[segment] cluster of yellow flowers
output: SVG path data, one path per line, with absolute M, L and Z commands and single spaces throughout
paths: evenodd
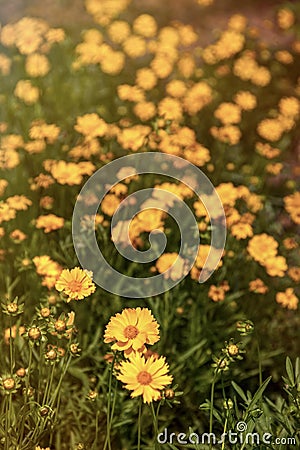
M 250 256 L 259 263 L 266 268 L 267 273 L 271 276 L 276 276 L 283 277 L 288 267 L 287 266 L 286 259 L 282 256 L 277 255 L 278 242 L 271 236 L 264 233 L 255 235 L 249 242 L 247 249 Z
M 124 383 L 126 389 L 132 391 L 131 397 L 142 396 L 144 403 L 150 403 L 161 398 L 162 391 L 167 385 L 171 384 L 173 377 L 168 374 L 169 367 L 164 357 L 147 350 L 146 345 L 152 345 L 159 340 L 159 326 L 148 308 L 127 308 L 113 316 L 106 327 L 104 338 L 104 343 L 113 343 L 112 350 L 124 352 L 126 359 L 120 362 L 117 366 L 117 378 Z
M 254 139 L 250 144 L 255 150 L 266 176 L 277 176 L 284 172 L 285 166 L 279 159 L 284 151 L 286 134 L 294 132 L 300 111 L 299 91 L 300 79 L 295 90 L 285 90 L 276 103 L 260 110 L 265 90 L 273 81 L 269 63 L 272 54 L 265 47 L 249 48 L 247 38 L 252 35 L 245 16 L 236 13 L 229 19 L 226 30 L 219 34 L 214 43 L 202 49 L 198 47 L 198 35 L 192 26 L 177 22 L 160 28 L 155 18 L 149 14 L 140 14 L 130 23 L 118 16 L 129 6 L 130 0 L 86 0 L 86 9 L 95 18 L 96 26 L 82 32 L 82 41 L 76 45 L 71 71 L 74 77 L 91 72 L 109 78 L 110 98 L 115 98 L 112 107 L 104 105 L 85 109 L 75 117 L 68 118 L 67 126 L 39 116 L 47 85 L 52 73 L 52 50 L 65 40 L 65 32 L 59 28 L 52 28 L 43 20 L 26 17 L 1 29 L 0 42 L 6 51 L 0 54 L 0 73 L 7 78 L 17 61 L 26 77 L 13 82 L 14 101 L 17 108 L 28 108 L 30 118 L 21 135 L 9 130 L 8 122 L 0 122 L 0 170 L 15 170 L 29 155 L 33 162 L 29 186 L 33 196 L 39 194 L 39 211 L 27 221 L 42 234 L 62 233 L 70 224 L 62 211 L 52 212 L 58 201 L 55 190 L 78 187 L 102 165 L 112 160 L 116 155 L 134 152 L 157 151 L 182 157 L 209 172 L 216 181 L 216 189 L 223 203 L 230 237 L 244 245 L 243 251 L 264 267 L 270 276 L 286 277 L 297 264 L 273 252 L 268 259 L 260 255 L 261 236 L 257 218 L 265 205 L 263 196 L 259 194 L 262 181 L 250 166 L 243 165 L 241 175 L 246 181 L 223 181 L 218 166 L 232 174 L 240 171 L 240 163 L 248 137 L 247 118 L 251 116 Z M 133 246 L 141 248 L 145 245 L 142 233 L 148 233 L 154 228 L 164 231 L 168 216 L 160 210 L 151 209 L 137 215 L 130 225 L 129 232 Z M 132 178 L 114 187 L 105 197 L 101 205 L 101 213 L 96 216 L 96 226 L 109 227 L 110 219 L 137 179 Z M 186 202 L 192 201 L 201 234 L 209 235 L 209 218 L 202 202 L 193 200 L 193 193 L 182 183 L 155 183 L 155 187 L 171 191 Z M 63 268 L 43 251 L 32 259 L 43 286 L 53 289 Z M 22 196 L 7 196 L 0 204 L 0 223 L 12 222 L 18 218 L 20 210 L 33 212 L 32 201 L 27 194 Z M 294 223 L 299 225 L 299 192 L 284 196 L 284 208 Z M 177 259 L 177 252 L 169 251 L 160 257 L 150 271 L 162 273 Z M 211 248 L 206 242 L 200 246 L 191 277 L 196 280 Z M 292 27 L 296 19 L 290 8 L 279 9 L 277 18 L 279 27 L 286 30 Z M 288 63 L 289 55 L 299 53 L 299 43 L 295 40 L 290 52 L 282 51 L 275 54 L 277 67 Z M 28 231 L 16 227 L 8 231 L 9 238 L 16 244 L 28 240 Z M 216 301 L 224 299 L 228 289 L 222 284 L 209 288 L 209 297 Z M 218 80 L 225 81 L 229 75 L 236 83 L 226 95 L 219 91 Z M 123 222 L 114 229 L 112 240 L 123 240 Z M 185 263 L 183 259 L 176 272 L 168 273 L 174 280 L 184 272 Z M 8 183 L 4 174 L 0 182 L 0 192 L 4 197 Z M 8 58 L 10 48 L 19 53 L 18 58 Z M 229 250 L 223 256 L 232 257 L 235 252 Z M 4 228 L 0 227 L 0 237 L 6 237 Z M 199 4 L 208 5 L 212 1 L 202 0 Z M 5 250 L 0 251 L 1 258 L 5 258 Z M 40 82 L 45 77 L 44 89 Z

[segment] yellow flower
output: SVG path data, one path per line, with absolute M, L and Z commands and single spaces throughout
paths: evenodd
M 260 142 L 257 142 L 255 148 L 258 153 L 263 156 L 269 159 L 275 158 L 275 157 L 279 156 L 280 152 L 281 152 L 280 149 L 271 147 L 270 145 L 266 143 L 264 144 Z
M 256 107 L 257 103 L 256 97 L 251 92 L 247 91 L 240 91 L 235 95 L 234 100 L 238 106 L 239 105 L 241 109 L 246 110 L 246 111 L 254 109 Z
M 32 123 L 29 131 L 29 135 L 31 139 L 46 139 L 48 143 L 54 143 L 58 137 L 60 132 L 60 128 L 54 124 L 48 124 L 46 123 L 42 120 L 37 120 Z
M 166 87 L 166 92 L 171 96 L 176 98 L 180 98 L 184 96 L 187 90 L 186 84 L 181 80 L 173 80 L 169 82 Z
M 96 22 L 104 26 L 108 24 L 113 18 L 117 16 L 123 11 L 124 11 L 130 2 L 130 0 L 85 0 L 85 6 L 89 14 L 93 16 Z
M 292 219 L 296 224 L 300 224 L 300 192 L 295 192 L 295 193 L 288 196 L 284 197 L 284 203 L 286 211 L 289 213 Z
M 149 68 L 142 68 L 136 71 L 136 85 L 140 87 L 145 90 L 150 90 L 156 86 L 157 82 L 157 77 L 153 70 Z
M 113 350 L 124 351 L 125 357 L 136 351 L 143 351 L 145 348 L 145 344 L 152 345 L 159 340 L 159 326 L 158 324 L 152 315 L 150 310 L 146 308 L 139 308 L 127 308 L 122 311 L 122 313 L 118 313 L 110 319 L 109 323 L 107 324 L 104 336 L 104 342 L 109 343 L 113 342 L 112 348 Z
M 188 47 L 196 43 L 198 39 L 198 35 L 194 30 L 192 26 L 187 24 L 178 23 L 176 26 L 179 34 L 180 40 L 181 45 L 187 47 Z
M 163 274 L 166 279 L 178 280 L 184 275 L 186 274 L 185 267 L 185 260 L 179 256 L 175 251 L 171 253 L 166 253 L 160 256 L 156 262 L 156 268 L 158 272 Z M 171 268 L 171 271 L 166 274 L 164 273 Z M 175 262 L 179 258 L 176 264 L 175 266 Z
M 38 139 L 36 140 L 30 141 L 25 144 L 24 147 L 24 148 L 28 153 L 33 154 L 40 153 L 45 150 L 46 146 L 46 144 L 44 140 L 42 139 Z
M 229 28 L 238 32 L 241 32 L 245 30 L 247 23 L 247 18 L 244 16 L 240 14 L 233 14 L 235 15 L 231 16 L 228 22 L 228 26 Z
M 167 59 L 166 55 L 162 54 L 157 54 L 153 60 L 152 60 L 150 65 L 152 70 L 156 76 L 158 78 L 163 79 L 168 77 L 171 73 L 173 69 L 173 62 Z
M 2 223 L 4 221 L 9 221 L 15 218 L 16 217 L 16 213 L 15 209 L 11 208 L 6 202 L 1 201 L 0 204 L 0 223 Z
M 288 271 L 288 274 L 290 278 L 296 282 L 299 282 L 300 280 L 300 267 L 294 266 L 296 267 L 290 267 Z
M 285 64 L 289 64 L 293 63 L 294 59 L 291 53 L 285 50 L 283 50 L 275 52 L 275 59 L 277 59 L 280 63 Z
M 131 396 L 133 398 L 142 395 L 144 403 L 151 403 L 151 402 L 159 399 L 161 395 L 161 390 L 171 383 L 173 379 L 172 375 L 168 375 L 169 368 L 164 357 L 160 357 L 156 359 L 153 355 L 146 359 L 138 353 L 131 356 L 129 361 L 120 362 L 119 373 L 116 377 L 125 384 L 125 388 L 132 391 Z
M 158 108 L 158 112 L 160 116 L 161 116 L 166 120 L 172 120 L 179 121 L 182 117 L 182 109 L 181 105 L 179 101 L 170 97 L 165 98 L 159 102 Z
M 294 14 L 290 9 L 286 8 L 283 8 L 278 11 L 277 18 L 278 24 L 280 28 L 285 30 L 289 28 L 294 24 L 295 18 Z
M 253 235 L 253 230 L 250 224 L 241 222 L 240 222 L 233 225 L 232 224 L 231 231 L 230 229 L 232 235 L 237 239 L 239 240 L 241 239 L 245 239 L 248 237 L 252 237 Z
M 48 232 L 54 231 L 63 227 L 64 225 L 64 218 L 56 216 L 57 215 L 51 214 L 47 214 L 49 215 L 43 215 L 39 216 L 36 220 L 36 228 L 40 229 L 43 228 L 45 233 L 50 233 Z
M 116 195 L 112 194 L 107 194 L 104 198 L 101 203 L 101 211 L 105 214 L 109 216 L 113 216 L 116 210 L 120 204 L 121 203 L 121 199 L 119 199 Z
M 88 273 L 78 267 L 76 267 L 70 270 L 65 268 L 61 273 L 54 287 L 60 292 L 62 292 L 68 296 L 67 302 L 70 302 L 72 300 L 80 300 L 91 295 L 95 291 L 96 287 Z
M 181 56 L 177 64 L 178 68 L 179 71 L 182 76 L 187 79 L 191 78 L 196 68 L 196 64 L 193 56 L 189 54 L 183 54 L 185 55 Z
M 276 299 L 277 303 L 281 304 L 282 306 L 292 310 L 296 310 L 298 305 L 299 300 L 295 294 L 294 293 L 294 289 L 292 288 L 288 288 L 283 292 L 278 292 L 276 295 Z
M 216 187 L 216 190 L 224 206 L 225 205 L 234 206 L 235 203 L 239 195 L 237 188 L 233 185 L 234 184 L 230 182 L 228 183 L 222 183 Z
M 271 73 L 266 67 L 260 66 L 262 67 L 257 66 L 254 71 L 251 77 L 251 79 L 252 83 L 258 86 L 264 87 L 264 86 L 268 85 L 271 79 Z
M 225 281 L 218 287 L 214 285 L 211 285 L 208 292 L 208 297 L 212 299 L 212 300 L 216 302 L 223 301 L 225 298 L 226 292 L 231 289 L 230 288 L 227 281 Z
M 37 274 L 43 276 L 42 285 L 47 287 L 48 289 L 52 289 L 54 286 L 62 270 L 62 268 L 57 262 L 53 261 L 50 257 L 46 255 L 37 256 L 32 259 L 36 267 Z
M 25 69 L 28 75 L 32 77 L 35 77 L 44 76 L 48 73 L 50 69 L 50 65 L 49 61 L 46 56 L 41 54 L 35 53 L 32 54 L 27 56 L 25 65 Z
M 247 248 L 248 252 L 252 258 L 260 263 L 265 263 L 268 259 L 273 257 L 277 255 L 278 242 L 271 236 L 265 233 L 263 233 L 254 236 L 249 242 Z
M 124 66 L 125 62 L 125 56 L 122 52 L 118 51 L 114 51 L 113 49 L 109 48 L 105 51 L 105 52 L 102 59 L 101 58 L 100 66 L 103 72 L 110 75 L 115 75 L 119 74 L 122 70 Z
M 128 23 L 124 21 L 115 21 L 110 24 L 108 28 L 108 34 L 111 40 L 114 42 L 119 44 L 125 41 L 125 40 L 130 34 L 130 27 Z
M 222 124 L 226 125 L 239 123 L 241 120 L 241 110 L 239 106 L 232 103 L 226 102 L 222 103 L 221 103 L 215 111 L 214 116 L 219 119 L 222 123 Z
M 276 163 L 272 164 L 267 164 L 266 167 L 266 172 L 273 175 L 277 175 L 281 172 L 283 168 L 283 164 L 281 163 Z
M 3 75 L 9 75 L 11 67 L 11 61 L 5 54 L 1 53 L 0 54 L 0 71 L 2 74 Z
M 28 104 L 32 104 L 36 103 L 39 97 L 39 90 L 37 87 L 33 86 L 29 80 L 19 80 L 16 85 L 14 92 L 14 95 L 18 98 L 24 101 L 24 103 Z
M 264 294 L 268 292 L 269 289 L 264 283 L 261 279 L 256 279 L 249 282 L 249 291 L 252 292 L 260 294 Z
M 210 154 L 209 150 L 205 147 L 198 143 L 195 143 L 184 150 L 183 156 L 189 161 L 193 164 L 194 164 L 200 167 L 202 166 L 210 160 Z
M 300 109 L 300 104 L 299 100 L 295 97 L 285 97 L 280 100 L 280 101 L 278 105 L 279 110 L 281 114 L 285 116 L 294 118 L 294 117 L 299 115 Z
M 119 144 L 125 149 L 129 149 L 133 151 L 136 151 L 142 147 L 147 137 L 151 131 L 151 127 L 140 125 L 136 125 L 129 128 L 126 128 L 120 131 L 117 137 Z
M 248 54 L 244 54 L 239 58 L 235 60 L 233 68 L 233 73 L 241 79 L 246 81 L 251 79 L 258 67 L 258 66 L 255 60 L 252 56 Z
M 277 141 L 281 138 L 283 131 L 282 125 L 278 119 L 268 118 L 263 120 L 258 124 L 257 131 L 257 133 L 263 138 L 272 142 Z
M 108 127 L 104 120 L 95 113 L 87 114 L 77 117 L 77 121 L 74 129 L 85 136 L 90 139 L 98 136 L 100 137 L 104 136 L 107 131 Z
M 146 14 L 142 14 L 135 19 L 133 23 L 133 30 L 138 34 L 139 34 L 144 37 L 151 38 L 155 36 L 156 34 L 157 29 L 157 25 L 155 19 L 150 15 Z
M 6 200 L 6 202 L 12 209 L 19 210 L 27 210 L 29 206 L 33 205 L 32 204 L 32 201 L 25 196 L 23 195 L 15 195 L 10 197 L 9 196 Z
M 123 47 L 124 51 L 129 57 L 134 58 L 138 58 L 143 56 L 146 52 L 146 45 L 145 41 L 142 37 L 133 35 L 130 35 L 123 43 Z
M 298 248 L 298 244 L 295 238 L 291 237 L 288 237 L 283 240 L 284 247 L 289 250 L 292 250 Z
M 18 229 L 14 229 L 9 235 L 12 240 L 17 242 L 21 242 L 27 238 L 28 236 L 20 230 Z
M 51 44 L 56 43 L 62 42 L 65 38 L 66 37 L 65 32 L 62 28 L 51 28 L 45 33 L 45 37 L 47 41 L 47 42 Z
M 269 275 L 274 277 L 275 276 L 283 277 L 285 273 L 288 268 L 286 261 L 286 259 L 282 256 L 273 256 L 275 257 L 270 257 L 264 261 L 264 266 L 268 274 Z
M 144 101 L 139 103 L 134 106 L 133 110 L 136 116 L 142 121 L 147 121 L 151 119 L 155 116 L 156 112 L 156 108 L 154 103 L 150 102 L 146 102 Z
M 1 197 L 4 193 L 8 185 L 8 181 L 4 179 L 0 179 L 0 195 Z
M 222 127 L 211 127 L 210 131 L 211 135 L 220 141 L 226 143 L 230 145 L 234 145 L 238 144 L 240 140 L 242 135 L 240 130 L 237 126 L 233 125 L 226 125 Z
M 84 175 L 91 175 L 95 169 L 95 166 L 90 162 L 83 162 L 77 163 L 62 161 L 54 161 L 49 168 L 51 174 L 59 184 L 76 185 L 81 184 Z
M 117 91 L 119 98 L 124 101 L 141 102 L 145 101 L 145 95 L 143 91 L 140 87 L 136 86 L 132 86 L 127 84 L 123 84 L 118 86 Z

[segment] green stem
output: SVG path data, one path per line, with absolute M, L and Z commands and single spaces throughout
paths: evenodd
M 214 394 L 215 384 L 217 376 L 217 370 L 214 375 L 211 387 L 210 404 L 210 414 L 209 427 L 209 431 L 210 435 L 212 433 L 213 425 L 213 414 L 214 398 Z M 212 442 L 210 442 L 209 450 L 210 449 L 212 449 Z
M 225 438 L 227 430 L 228 418 L 229 412 L 227 409 L 226 413 L 226 417 L 224 426 L 223 431 L 223 440 L 221 450 L 224 450 L 225 448 L 225 443 L 226 439 Z
M 25 386 L 24 405 L 24 412 L 22 415 L 20 431 L 20 436 L 19 443 L 21 444 L 23 441 L 24 430 L 26 413 L 26 407 L 28 398 L 28 394 L 30 381 L 30 374 L 32 362 L 33 349 L 32 344 L 29 344 L 29 359 L 27 373 L 25 382 Z
M 153 418 L 154 433 L 155 437 L 155 450 L 159 449 L 157 438 L 158 436 L 158 421 L 157 416 L 154 409 L 153 402 L 151 402 L 151 405 L 150 405 Z
M 6 397 L 6 401 L 5 422 L 5 450 L 9 450 L 8 432 L 9 426 L 9 415 L 10 413 L 9 408 L 9 404 L 8 397 Z
M 13 360 L 13 347 L 12 330 L 12 317 L 10 317 L 10 327 L 9 338 L 10 356 L 10 374 L 12 377 L 13 373 L 13 369 L 14 367 Z
M 137 450 L 140 450 L 141 438 L 141 421 L 142 403 L 142 397 L 140 397 L 139 402 L 138 420 L 138 439 Z
M 111 430 L 112 420 L 113 418 L 111 412 L 111 403 L 112 383 L 112 379 L 114 366 L 116 358 L 116 353 L 115 351 L 113 358 L 110 371 L 109 378 L 108 400 L 107 407 L 107 426 L 106 437 L 104 445 L 103 450 L 107 450 L 106 449 L 108 445 L 109 450 L 111 450 L 110 432 Z M 112 411 L 113 413 L 113 408 Z
M 47 404 L 47 400 L 49 393 L 50 392 L 53 381 L 55 366 L 55 362 L 52 366 L 51 370 L 48 376 L 47 382 L 45 388 L 44 394 L 43 396 L 42 405 L 46 405 Z
M 49 402 L 50 407 L 53 408 L 54 405 L 58 394 L 60 390 L 61 385 L 64 378 L 69 367 L 70 363 L 72 359 L 72 355 L 69 355 L 69 357 L 66 364 L 64 369 L 61 375 L 58 383 L 54 393 L 50 401 Z
M 42 342 L 40 345 L 39 366 L 38 364 L 39 371 L 38 378 L 38 388 L 37 399 L 37 403 L 40 403 L 41 384 L 43 379 L 43 374 L 42 376 L 43 370 L 43 365 L 44 367 L 43 360 L 44 362 L 43 355 L 45 347 L 45 346 Z

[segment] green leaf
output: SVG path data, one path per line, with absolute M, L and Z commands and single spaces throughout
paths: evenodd
M 259 401 L 257 400 L 260 400 L 264 392 L 272 377 L 270 376 L 265 380 L 256 392 L 253 397 L 249 405 L 249 409 Z
M 243 400 L 247 403 L 247 398 L 243 391 L 241 387 L 237 385 L 233 380 L 231 383 L 236 392 L 238 393 Z
M 289 385 L 290 383 L 293 387 L 295 384 L 295 380 L 293 366 L 290 358 L 287 355 L 286 360 L 286 370 L 289 380 Z

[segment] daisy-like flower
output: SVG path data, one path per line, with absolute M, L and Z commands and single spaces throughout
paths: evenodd
M 67 302 L 70 302 L 72 300 L 80 300 L 91 295 L 95 291 L 96 287 L 91 278 L 87 273 L 78 267 L 76 267 L 70 270 L 68 269 L 63 270 L 60 275 L 55 285 L 56 289 L 60 292 L 62 292 L 68 296 Z
M 152 315 L 150 309 L 137 307 L 139 308 L 127 308 L 110 319 L 105 331 L 104 338 L 104 342 L 107 343 L 114 342 L 111 349 L 115 350 L 124 351 L 125 357 L 136 351 L 143 351 L 145 348 L 145 344 L 155 344 L 159 339 L 158 324 Z
M 133 398 L 142 395 L 144 403 L 150 403 L 154 400 L 158 400 L 160 398 L 162 389 L 163 389 L 172 382 L 173 376 L 168 375 L 169 367 L 164 357 L 160 357 L 156 359 L 153 355 L 146 359 L 139 353 L 134 353 L 129 360 L 121 362 L 119 366 L 119 373 L 116 377 L 125 384 L 125 388 L 132 391 L 131 396 Z

